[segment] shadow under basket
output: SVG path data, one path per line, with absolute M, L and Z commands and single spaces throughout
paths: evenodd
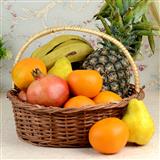
M 143 89 L 140 88 L 140 81 L 137 68 L 135 63 L 127 49 L 123 46 L 121 42 L 110 36 L 102 32 L 85 28 L 76 27 L 72 26 L 65 26 L 67 27 L 49 28 L 30 37 L 27 41 L 22 47 L 18 53 L 15 60 L 15 64 L 19 61 L 22 55 L 29 45 L 35 40 L 42 37 L 52 33 L 68 30 L 69 31 L 75 31 L 89 33 L 93 35 L 98 36 L 111 42 L 119 48 L 124 54 L 128 60 L 131 66 L 134 75 L 135 85 L 131 85 L 128 93 L 128 97 L 124 99 L 118 103 L 102 104 L 93 106 L 86 106 L 79 108 L 68 108 L 52 107 L 48 107 L 37 105 L 30 104 L 22 101 L 18 99 L 17 95 L 18 91 L 15 89 L 8 91 L 7 97 L 11 100 L 15 119 L 17 133 L 18 137 L 25 141 L 39 146 L 56 147 L 85 147 L 89 146 L 88 135 L 89 130 L 92 125 L 96 122 L 104 118 L 113 117 L 122 118 L 126 110 L 128 103 L 132 98 L 143 99 L 144 95 Z
M 121 102 L 117 103 L 99 105 L 93 106 L 87 106 L 80 108 L 70 108 L 48 107 L 38 105 L 34 105 L 21 101 L 17 96 L 17 90 L 12 90 L 7 93 L 7 97 L 11 100 L 15 119 L 17 133 L 18 137 L 25 141 L 39 146 L 56 147 L 85 147 L 89 146 L 88 135 L 89 130 L 92 125 L 97 121 L 107 117 L 113 117 L 122 118 L 126 110 L 127 105 L 130 99 L 134 98 L 143 99 L 144 97 L 144 93 L 142 88 L 138 94 L 134 89 L 134 85 L 131 84 L 128 97 L 123 99 Z

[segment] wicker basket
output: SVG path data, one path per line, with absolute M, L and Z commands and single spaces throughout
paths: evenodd
M 143 99 L 144 97 L 144 93 L 140 86 L 138 72 L 135 64 L 132 58 L 126 48 L 118 41 L 112 37 L 108 35 L 101 32 L 77 27 L 61 27 L 59 28 L 50 28 L 43 31 L 31 37 L 24 45 L 20 50 L 16 57 L 15 64 L 19 60 L 26 49 L 33 41 L 41 37 L 55 32 L 67 30 L 84 32 L 99 36 L 100 37 L 110 41 L 121 49 L 124 54 L 128 59 L 131 65 L 134 75 L 135 81 L 135 85 L 130 85 L 130 90 L 127 98 L 125 98 L 120 102 L 118 103 L 104 104 L 92 106 L 85 106 L 81 108 L 66 108 L 50 107 L 46 107 L 38 105 L 33 105 L 22 101 L 18 99 L 17 94 L 17 90 L 15 89 L 8 91 L 7 96 L 11 100 L 15 119 L 16 127 L 17 134 L 19 138 L 30 143 L 40 146 L 61 147 L 85 147 L 89 146 L 88 137 L 88 132 L 91 126 L 97 121 L 106 117 L 116 117 L 121 118 L 126 110 L 126 107 L 130 99 L 134 98 Z

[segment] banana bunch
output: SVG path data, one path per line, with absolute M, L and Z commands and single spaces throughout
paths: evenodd
M 83 38 L 77 35 L 61 35 L 59 36 L 58 36 L 53 39 L 46 44 L 38 48 L 32 53 L 31 57 L 33 57 L 41 59 L 45 64 L 48 70 L 49 69 L 55 64 L 55 63 L 59 58 L 66 57 L 68 58 L 70 62 L 75 62 L 82 61 L 86 56 L 92 52 L 93 52 L 93 49 L 91 45 Z

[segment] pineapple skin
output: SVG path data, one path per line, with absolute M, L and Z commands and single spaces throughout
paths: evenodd
M 131 75 L 130 72 L 130 66 L 128 61 L 121 51 L 116 51 L 111 49 L 105 48 L 100 48 L 95 51 L 86 58 L 83 63 L 82 66 L 83 69 L 91 69 L 96 70 L 100 73 L 103 78 L 103 86 L 102 90 L 109 90 L 114 92 L 118 94 L 122 97 L 127 97 L 130 84 L 129 85 Z
M 109 0 L 105 0 L 104 4 L 96 15 L 94 15 L 94 18 L 99 21 L 100 20 L 103 26 L 97 26 L 99 30 L 115 38 L 121 42 L 127 49 L 134 60 L 141 54 L 140 49 L 142 41 L 143 36 L 148 36 L 148 40 L 152 51 L 154 54 L 155 48 L 154 35 L 159 35 L 159 29 L 155 28 L 151 22 L 149 22 L 146 16 L 147 10 L 151 1 L 149 0 Z M 103 41 L 99 43 L 102 47 L 94 52 L 94 53 L 89 55 L 84 61 L 82 65 L 83 69 L 93 69 L 99 71 L 102 76 L 104 81 L 103 86 L 103 90 L 110 90 L 114 92 L 119 94 L 120 96 L 124 97 L 128 96 L 129 89 L 131 84 L 129 84 L 131 75 L 130 72 L 130 66 L 126 57 L 122 53 L 117 46 L 113 45 L 110 41 L 103 39 Z

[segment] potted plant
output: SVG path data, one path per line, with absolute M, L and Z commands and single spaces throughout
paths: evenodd
M 9 58 L 11 55 L 9 50 L 4 46 L 4 42 L 1 36 L 0 37 L 0 60 L 7 58 Z
M 3 65 L 2 60 L 8 59 L 11 58 L 11 52 L 5 47 L 3 38 L 0 36 L 0 76 L 2 79 L 2 69 Z M 0 91 L 2 91 L 2 84 L 0 84 Z

